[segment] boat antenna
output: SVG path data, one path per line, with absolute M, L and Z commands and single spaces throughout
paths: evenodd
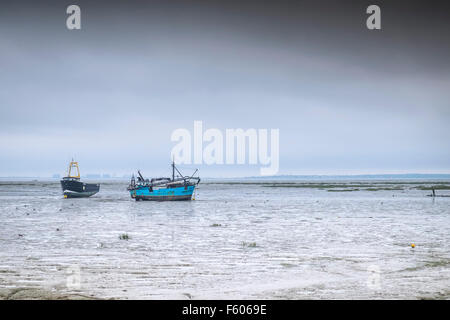
M 138 173 L 139 177 L 143 180 L 141 181 L 145 181 L 145 180 L 141 173 L 140 174 L 140 170 L 138 170 Z
M 184 178 L 183 174 L 177 169 L 175 165 L 174 166 L 175 170 L 177 171 L 180 177 Z
M 192 175 L 188 178 L 188 180 L 192 179 L 198 170 L 197 168 Z

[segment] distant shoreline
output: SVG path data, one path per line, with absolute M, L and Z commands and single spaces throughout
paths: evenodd
M 204 181 L 221 181 L 244 180 L 252 181 L 256 180 L 261 181 L 281 181 L 304 180 L 308 181 L 315 180 L 450 180 L 450 174 L 430 174 L 412 173 L 410 174 L 366 174 L 344 175 L 288 175 L 266 176 L 233 177 L 205 177 L 201 179 Z M 51 177 L 23 177 L 9 176 L 7 177 L 0 177 L 0 181 L 59 181 L 61 178 Z M 101 178 L 85 177 L 87 176 L 81 178 L 88 181 L 111 182 L 118 181 L 116 182 L 128 181 L 131 177 L 121 177 Z

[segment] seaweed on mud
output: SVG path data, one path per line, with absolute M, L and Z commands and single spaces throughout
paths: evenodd
M 440 259 L 442 260 L 433 261 L 429 261 L 423 266 L 426 267 L 435 268 L 435 267 L 439 268 L 440 267 L 447 267 L 450 263 L 450 259 Z
M 382 187 L 378 188 L 367 188 L 362 190 L 367 191 L 394 191 L 398 190 L 400 191 L 404 190 L 403 188 L 399 187 Z
M 365 181 L 357 182 L 308 182 L 288 181 L 278 182 L 274 181 L 268 182 L 258 182 L 251 181 L 247 182 L 208 182 L 208 184 L 246 185 L 256 185 L 268 188 L 299 188 L 324 190 L 332 192 L 359 191 L 368 191 L 372 192 L 379 191 L 402 191 L 406 188 L 411 188 L 421 190 L 450 190 L 450 186 L 448 181 L 374 181 L 369 182 Z
M 245 247 L 250 247 L 252 248 L 257 247 L 256 242 L 244 242 L 246 241 L 242 242 L 242 246 Z
M 286 268 L 291 268 L 296 266 L 295 264 L 289 263 L 280 263 L 280 265 Z
M 319 185 L 342 185 L 346 183 L 342 182 L 334 182 L 330 181 L 324 182 L 312 182 L 290 181 L 281 181 L 240 181 L 242 182 L 230 181 L 204 182 L 204 184 L 209 184 L 213 185 L 217 184 L 232 185 L 295 185 L 312 185 L 310 186 Z M 398 181 L 379 180 L 369 181 L 365 180 L 360 182 L 357 179 L 352 182 L 353 183 L 372 186 L 377 185 L 426 185 L 431 183 L 438 185 L 447 185 L 450 183 L 447 181 L 426 181 L 422 180 L 412 181 L 406 181 L 402 180 Z
M 219 227 L 223 225 L 215 223 L 209 226 L 213 227 Z
M 92 295 L 90 296 L 79 294 L 59 292 L 57 290 L 56 292 L 46 289 L 48 288 L 23 287 L 18 288 L 5 288 L 7 289 L 0 288 L 0 300 L 96 300 L 100 299 Z
M 450 186 L 448 185 L 435 185 L 431 186 L 418 186 L 414 188 L 420 190 L 426 191 L 424 190 L 450 190 Z
M 340 188 L 356 188 L 365 187 L 369 187 L 372 185 L 362 184 L 328 184 L 330 183 L 324 184 L 312 184 L 306 183 L 308 184 L 273 184 L 263 185 L 263 187 L 267 187 L 276 188 L 280 187 L 283 188 L 314 188 L 321 189 Z
M 122 240 L 129 240 L 130 238 L 128 234 L 124 233 L 124 234 L 119 235 L 119 239 Z

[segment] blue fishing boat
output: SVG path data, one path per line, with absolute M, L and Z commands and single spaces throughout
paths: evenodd
M 172 177 L 163 177 L 159 178 L 145 179 L 139 171 L 136 180 L 133 174 L 130 184 L 127 189 L 130 193 L 130 196 L 137 201 L 142 200 L 162 201 L 185 200 L 191 200 L 196 186 L 200 183 L 200 178 L 194 176 L 198 170 L 197 170 L 190 176 L 183 176 L 176 167 L 174 162 L 172 162 Z M 179 174 L 175 176 L 175 170 Z

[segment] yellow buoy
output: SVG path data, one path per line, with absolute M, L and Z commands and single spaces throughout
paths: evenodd
M 415 248 L 415 244 L 413 242 L 411 245 L 412 248 Z

